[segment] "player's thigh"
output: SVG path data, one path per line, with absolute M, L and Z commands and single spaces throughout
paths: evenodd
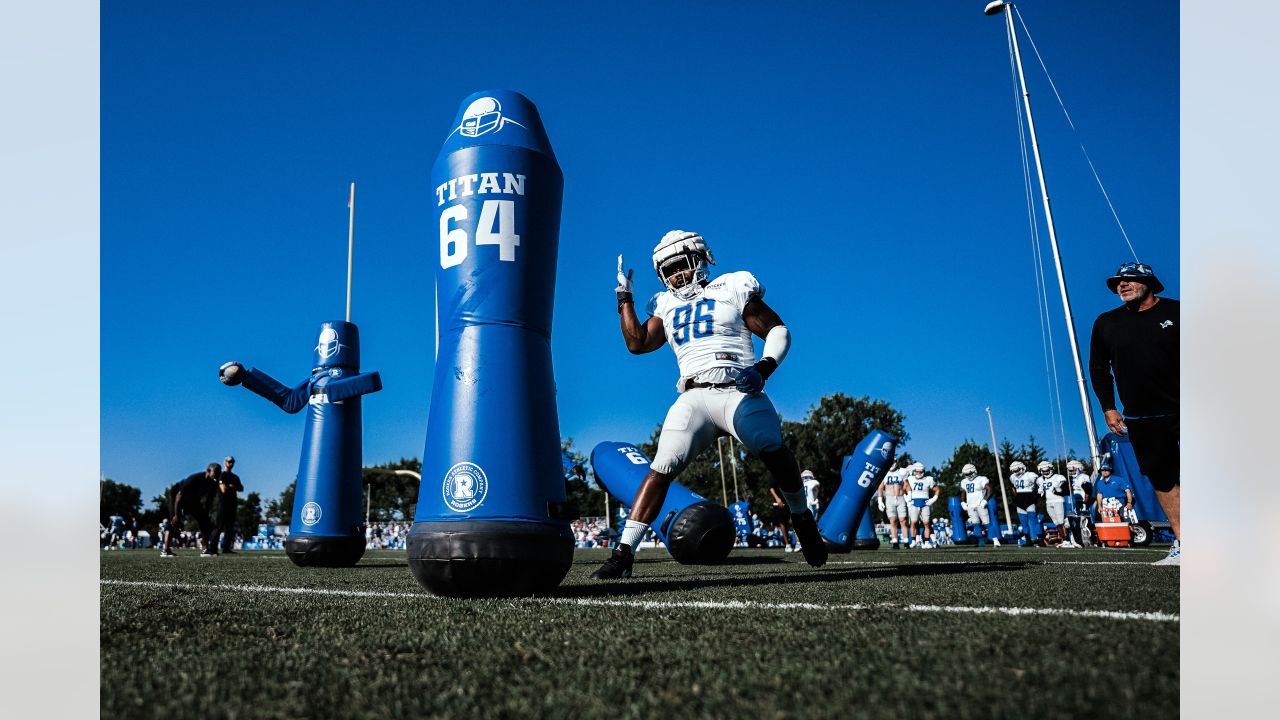
M 1047 503 L 1046 508 L 1047 512 L 1051 519 L 1056 524 L 1062 524 L 1065 518 L 1065 507 L 1063 503 Z
M 990 523 L 989 510 L 987 506 L 984 504 L 977 507 L 977 514 L 982 525 L 987 525 Z
M 926 523 L 930 522 L 931 518 L 931 507 L 927 504 L 920 508 L 920 517 L 921 521 Z
M 694 395 L 699 390 L 691 390 L 681 395 L 668 411 L 661 430 L 657 449 L 651 468 L 670 477 L 676 475 L 704 448 L 715 438 L 716 426 L 703 405 Z
M 979 514 L 980 506 L 972 506 L 966 505 L 965 508 L 966 509 L 968 522 L 973 523 L 979 523 Z
M 754 454 L 773 451 L 782 447 L 782 439 L 780 421 L 776 410 L 768 396 L 762 393 L 753 397 L 736 391 L 718 393 L 718 396 L 709 402 L 717 403 L 721 429 L 731 433 Z
M 919 522 L 922 508 L 918 507 L 913 504 L 909 504 L 907 507 L 907 513 L 909 521 L 913 524 Z

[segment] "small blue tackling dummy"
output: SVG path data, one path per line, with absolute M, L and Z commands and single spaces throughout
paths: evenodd
M 258 368 L 247 368 L 239 362 L 228 362 L 220 367 L 220 379 L 225 385 L 242 385 L 291 414 L 307 409 L 307 414 L 290 527 L 285 546 L 288 557 L 298 566 L 346 567 L 354 565 L 363 556 L 365 541 L 362 512 L 362 429 L 361 396 L 383 389 L 378 372 L 359 373 L 359 335 L 357 325 L 342 321 L 323 322 L 314 352 L 312 375 L 290 389 Z

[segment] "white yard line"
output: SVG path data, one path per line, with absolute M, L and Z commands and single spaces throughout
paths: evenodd
M 793 610 L 846 612 L 876 610 L 891 610 L 926 613 L 977 614 L 1017 616 L 1051 616 L 1180 623 L 1180 615 L 1160 612 L 1136 612 L 1080 609 L 975 606 L 905 605 L 896 603 L 846 604 L 829 604 L 794 602 L 778 603 L 751 601 L 642 601 L 613 598 L 531 598 L 506 600 L 513 603 L 536 605 L 565 605 L 595 607 L 628 607 L 647 610 L 687 609 L 788 611 Z M 214 584 L 205 585 L 152 581 L 133 581 L 104 579 L 99 582 L 105 586 L 142 587 L 186 590 L 252 593 L 270 593 L 360 598 L 434 600 L 439 599 L 425 592 L 368 591 L 250 585 Z
M 931 561 L 927 560 L 915 561 L 905 559 L 897 562 L 885 561 L 828 561 L 827 565 L 970 565 L 976 568 L 981 568 L 984 564 L 999 565 L 1000 562 L 985 563 L 960 560 L 941 560 Z M 1022 559 L 1031 564 L 1060 565 L 1153 565 L 1147 561 L 1081 561 L 1059 560 L 1040 560 L 1028 557 Z

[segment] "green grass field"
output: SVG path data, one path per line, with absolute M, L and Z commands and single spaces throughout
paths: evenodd
M 1148 566 L 1165 550 L 947 549 L 923 551 L 891 550 L 835 555 L 823 569 L 810 569 L 796 553 L 738 549 L 721 567 L 681 567 L 659 549 L 639 553 L 634 580 L 605 584 L 588 579 L 606 551 L 582 549 L 556 596 L 547 599 L 462 601 L 434 598 L 418 587 L 401 551 L 370 551 L 354 569 L 299 569 L 277 552 L 249 552 L 207 559 L 190 550 L 168 561 L 143 550 L 103 553 L 101 565 L 101 705 L 103 718 L 557 718 L 881 718 L 1177 717 L 1179 680 L 1179 569 Z

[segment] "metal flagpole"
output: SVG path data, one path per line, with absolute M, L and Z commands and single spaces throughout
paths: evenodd
M 735 487 L 735 495 L 738 484 L 738 478 L 736 468 L 736 451 L 734 450 L 733 439 L 731 435 L 728 438 L 732 475 Z
M 353 240 L 354 216 L 355 184 L 353 181 L 350 185 L 349 208 L 349 237 L 348 260 L 347 285 L 346 306 L 346 321 L 350 323 L 351 317 L 351 296 L 352 274 Z
M 1006 524 L 1009 528 L 1013 528 L 1011 517 L 1007 501 L 1007 497 L 1000 459 L 996 442 L 996 438 L 991 411 L 988 405 L 986 412 L 988 416 L 992 442 L 992 450 L 996 466 L 1003 505 L 1006 518 Z
M 725 474 L 723 470 L 724 460 L 722 444 L 723 437 L 717 437 L 717 448 L 719 460 L 719 467 L 722 483 L 722 496 L 725 500 L 724 505 L 728 507 L 727 498 L 727 494 Z M 737 500 L 737 488 L 735 482 L 735 503 Z
M 1008 32 L 1013 48 L 1022 95 L 1044 208 L 1049 237 L 1053 254 L 1071 349 L 1077 377 L 1078 388 L 1087 432 L 1090 451 L 1094 466 L 1098 465 L 1099 457 L 1097 437 L 1085 380 L 1079 347 L 1070 306 L 1066 282 L 1055 229 L 1043 166 L 1021 59 L 1019 45 L 1013 21 L 1013 4 L 996 0 L 985 6 L 984 13 L 990 16 L 1005 12 Z

